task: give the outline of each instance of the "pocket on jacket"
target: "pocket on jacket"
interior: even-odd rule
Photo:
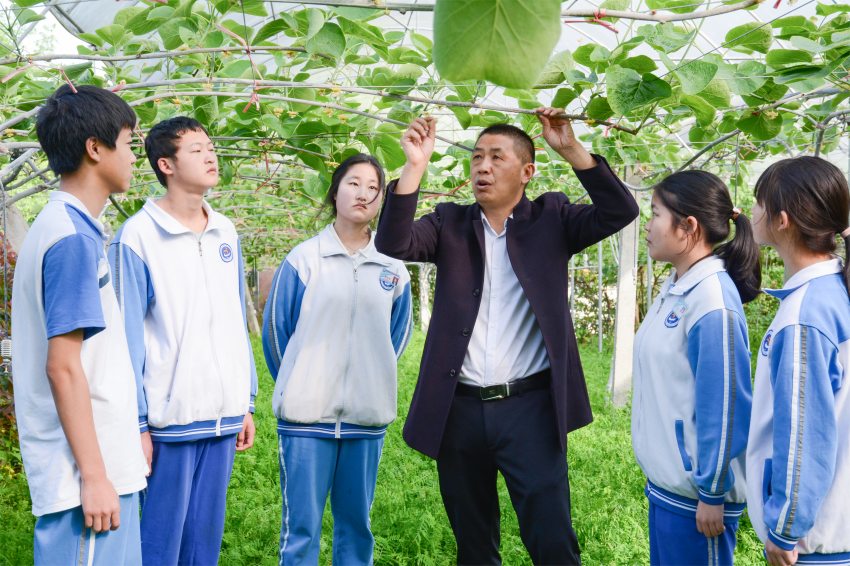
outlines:
[[[684,469],[689,472],[693,470],[692,461],[685,448],[684,433],[684,425],[683,420],[675,420],[675,429],[677,444]]]
[[[771,488],[772,476],[772,459],[766,459],[764,463],[762,483],[762,494],[763,504],[771,496],[772,492]]]

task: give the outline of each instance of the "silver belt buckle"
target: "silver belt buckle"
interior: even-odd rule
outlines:
[[[508,383],[507,383],[483,387],[480,390],[480,396],[483,401],[490,401],[504,399],[510,395],[510,387]]]

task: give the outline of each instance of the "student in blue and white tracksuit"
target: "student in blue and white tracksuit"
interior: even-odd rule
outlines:
[[[732,564],[738,520],[745,506],[744,454],[751,412],[750,363],[747,328],[742,303],[758,295],[760,276],[757,250],[748,220],[733,206],[727,187],[716,176],[699,170],[672,174],[656,186],[652,197],[652,217],[647,226],[648,251],[654,260],[670,262],[675,268],[643,320],[635,340],[632,409],[632,438],[635,457],[648,479],[650,564]],[[730,221],[735,225],[735,238],[721,245],[730,235]]]
[[[193,119],[178,116],[153,126],[145,141],[150,164],[167,190],[165,197],[145,202],[142,210],[128,220],[117,233],[109,252],[116,280],[115,288],[124,317],[138,389],[140,431],[148,446],[152,469],[142,507],[141,530],[143,562],[149,566],[217,563],[224,527],[226,495],[236,451],[248,449],[253,442],[254,427],[251,413],[256,392],[256,374],[246,325],[243,262],[237,233],[232,222],[209,207],[203,196],[218,180],[217,161],[213,145],[203,127]]]
[[[386,427],[396,416],[397,393],[396,376],[397,359],[405,348],[411,333],[411,299],[409,275],[403,264],[376,251],[369,225],[380,209],[385,182],[381,165],[371,156],[358,154],[344,161],[334,172],[327,200],[335,214],[334,222],[312,238],[293,248],[276,272],[264,313],[263,346],[270,373],[276,380],[272,403],[278,421],[280,478],[283,502],[280,544],[280,565],[318,564],[323,510],[329,493],[334,520],[333,563],[343,565],[372,564],[374,542],[368,518],[375,491],[377,473]]]
[[[844,252],[850,251],[850,230],[847,226],[850,207],[847,182],[839,168],[815,156],[782,160],[769,167],[757,181],[753,223],[757,242],[774,247],[784,262],[786,282],[781,289],[766,292],[782,302],[760,345],[755,380],[753,415],[747,450],[747,489],[751,522],[763,543],[770,565],[811,564],[850,565],[850,359],[850,301],[848,297],[849,267],[834,256],[837,234],[844,238]]]
[[[12,296],[14,406],[21,452],[35,520],[33,553],[35,566],[82,564],[93,566],[140,566],[139,493],[146,485],[147,467],[136,422],[136,392],[127,342],[105,252],[106,230],[98,218],[110,195],[128,191],[136,159],[132,147],[136,115],[116,93],[89,85],[61,86],[38,111],[36,129],[41,147],[60,183],[30,227],[19,253]]]

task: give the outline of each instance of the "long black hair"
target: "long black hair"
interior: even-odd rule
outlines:
[[[772,220],[784,210],[795,229],[795,233],[801,245],[814,253],[834,253],[836,249],[836,234],[841,235],[847,227],[850,214],[850,197],[847,180],[837,167],[824,159],[812,156],[802,156],[778,161],[767,168],[757,181],[755,187],[755,199],[765,210],[768,220]],[[850,237],[842,237],[845,245],[844,280],[850,294]]]
[[[676,224],[690,216],[695,218],[704,232],[707,243],[714,248],[714,254],[724,260],[726,270],[736,287],[743,303],[751,301],[760,293],[761,277],[758,246],[754,239],[751,223],[747,217],[734,208],[727,186],[716,176],[708,172],[697,170],[690,170],[671,174],[654,187],[655,193],[665,207],[670,210]],[[735,226],[734,238],[726,242],[730,234],[730,220]]]

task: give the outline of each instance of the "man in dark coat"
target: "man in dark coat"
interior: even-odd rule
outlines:
[[[564,193],[548,192],[531,202],[525,195],[525,187],[535,173],[533,141],[524,131],[506,124],[491,126],[480,133],[469,163],[475,205],[439,204],[435,211],[414,222],[419,185],[433,151],[436,124],[433,118],[419,118],[410,125],[400,141],[407,158],[400,180],[390,184],[375,241],[378,250],[397,259],[436,263],[437,275],[433,313],[421,363],[420,374],[403,434],[409,446],[437,460],[441,494],[457,543],[459,564],[499,564],[499,509],[496,485],[497,471],[503,474],[517,515],[522,539],[535,564],[580,564],[579,547],[571,522],[566,452],[566,433],[589,423],[592,417],[567,300],[567,262],[571,256],[623,228],[639,214],[636,202],[602,157],[590,155],[576,139],[571,126],[554,108],[538,109],[546,142],[571,165],[594,204],[571,204]]]

